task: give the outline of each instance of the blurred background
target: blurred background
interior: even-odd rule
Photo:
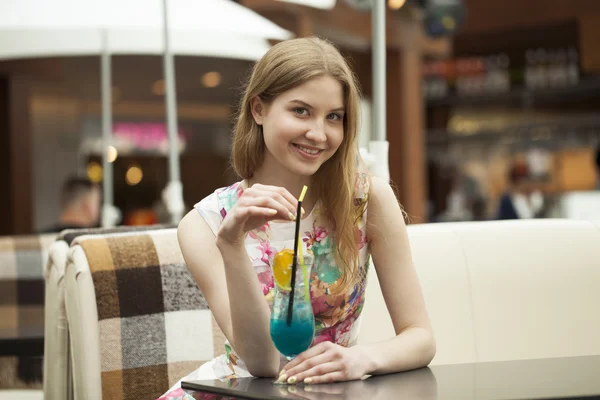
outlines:
[[[600,0],[388,0],[386,14],[387,66],[387,133],[390,175],[399,199],[413,223],[517,218],[582,217],[599,216],[597,150],[600,139]],[[75,175],[99,183],[103,180],[101,91],[99,55],[71,56],[12,57],[0,60],[0,187],[6,188],[0,198],[0,235],[9,235],[39,232],[56,223],[63,212],[61,198],[65,181]],[[114,203],[121,213],[121,225],[142,225],[169,222],[162,195],[168,180],[168,138],[165,120],[165,82],[161,55],[112,55],[112,144],[108,152],[114,175]],[[179,149],[185,210],[214,190],[238,180],[229,164],[232,123],[242,86],[252,66],[253,60],[176,54],[175,59]],[[365,97],[361,146],[366,146],[370,137],[370,100],[372,95],[371,32],[370,1],[366,0],[241,0],[235,1],[298,37],[317,35],[335,43],[349,60],[356,73]],[[0,47],[11,45],[0,38]]]

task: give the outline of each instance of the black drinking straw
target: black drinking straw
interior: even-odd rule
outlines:
[[[288,326],[292,326],[291,325],[293,313],[293,307],[295,287],[296,274],[297,264],[297,258],[299,242],[299,234],[301,217],[302,201],[304,197],[307,187],[304,186],[302,193],[299,199],[297,208],[295,230],[294,245],[292,266],[291,277],[291,289],[289,301],[288,305],[287,324]]]

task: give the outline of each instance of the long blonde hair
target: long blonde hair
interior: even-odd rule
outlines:
[[[358,153],[356,143],[358,128],[360,94],[355,76],[343,57],[333,45],[326,41],[316,38],[301,38],[281,42],[274,46],[255,64],[239,108],[239,112],[234,130],[232,158],[235,172],[245,179],[250,179],[263,161],[265,145],[261,129],[256,123],[251,112],[251,100],[257,96],[264,102],[269,103],[283,93],[311,79],[325,75],[333,77],[342,84],[346,111],[344,115],[344,138],[336,153],[324,163],[313,177],[311,191],[315,192],[322,204],[324,214],[332,224],[335,242],[336,260],[341,267],[342,273],[340,280],[336,286],[341,289],[359,282],[361,277],[358,248],[355,224],[364,211],[354,206],[354,191],[356,179]]]

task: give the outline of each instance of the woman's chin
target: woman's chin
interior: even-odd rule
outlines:
[[[312,176],[319,170],[320,166],[320,163],[319,165],[311,166],[305,166],[307,165],[301,166],[296,166],[296,167],[292,169],[296,174],[303,176]]]

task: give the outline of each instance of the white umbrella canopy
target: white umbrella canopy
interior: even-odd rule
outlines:
[[[85,0],[3,0],[0,9],[0,59],[87,55],[99,54],[105,50],[113,54],[162,54],[165,47],[163,31],[163,10],[162,0],[105,0],[101,1]],[[292,34],[254,12],[228,0],[169,0],[168,7],[169,44],[172,52],[179,55],[196,55],[253,60],[260,58],[270,47],[266,39],[283,40],[290,38]]]
[[[7,59],[87,55],[101,55],[102,76],[103,152],[103,165],[104,169],[103,190],[104,201],[102,225],[106,227],[115,225],[120,217],[113,203],[112,165],[108,162],[106,150],[110,144],[112,135],[111,84],[111,69],[110,56],[114,54],[163,54],[165,69],[167,122],[169,133],[169,183],[163,194],[163,199],[175,224],[181,218],[183,210],[183,191],[179,176],[179,170],[175,83],[172,55],[188,55],[255,60],[261,57],[270,47],[267,39],[284,40],[290,38],[292,34],[250,10],[228,0],[3,0],[0,11],[0,60]]]

